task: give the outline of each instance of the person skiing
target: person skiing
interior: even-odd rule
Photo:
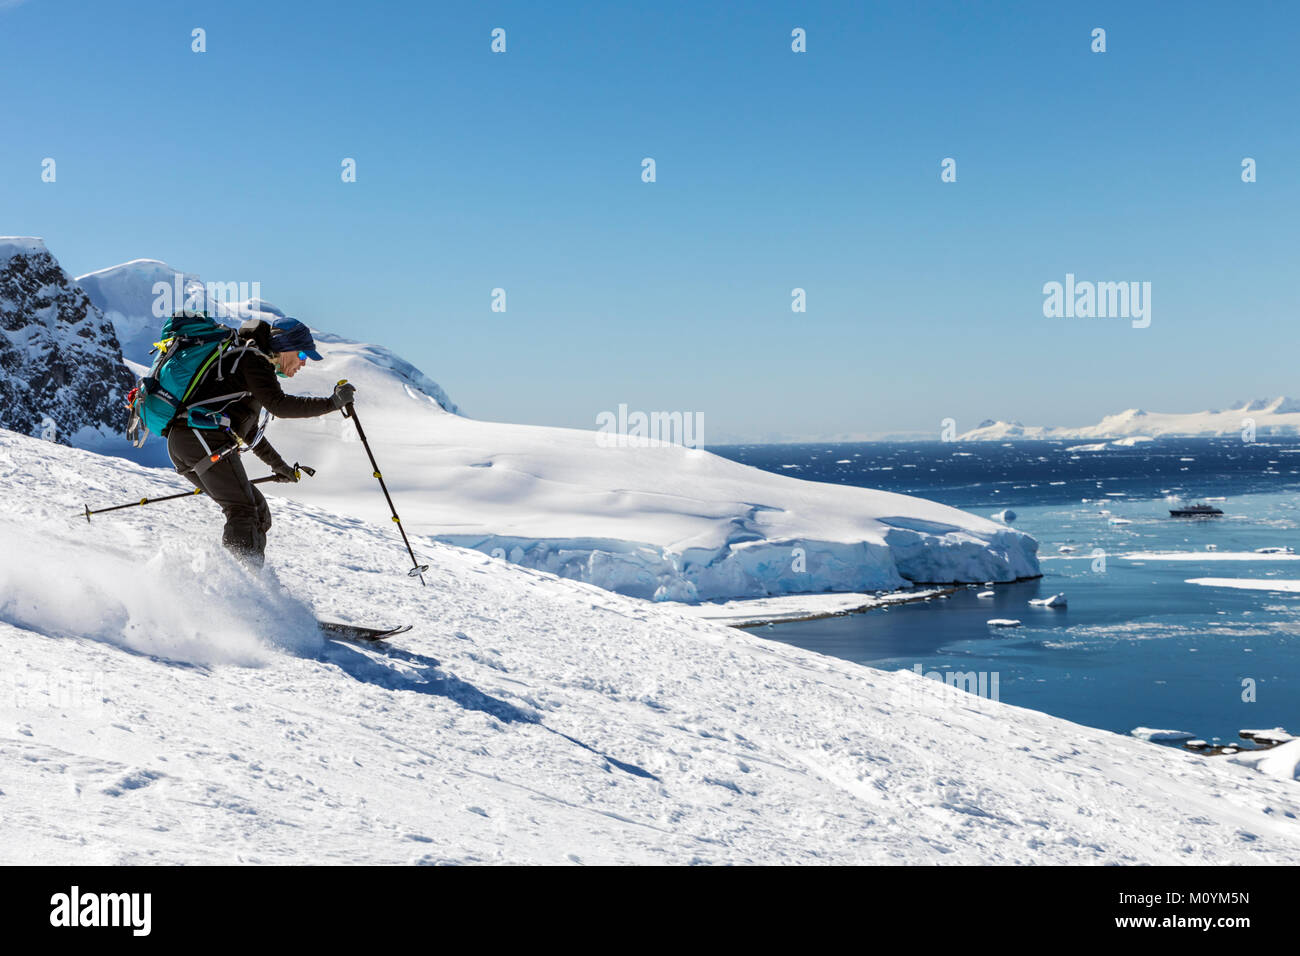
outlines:
[[[342,409],[353,401],[355,387],[341,382],[330,397],[305,397],[285,395],[276,377],[293,378],[310,360],[321,361],[309,329],[297,319],[279,316],[270,322],[247,322],[240,333],[253,348],[224,353],[193,393],[194,404],[207,403],[218,414],[221,425],[215,429],[192,429],[183,417],[172,423],[165,432],[169,456],[176,470],[218,504],[225,516],[222,544],[250,567],[263,567],[267,533],[272,525],[270,509],[260,490],[250,483],[239,453],[246,447],[271,469],[278,482],[298,482],[298,471],[286,462],[263,435],[262,412],[277,418],[313,418]]]

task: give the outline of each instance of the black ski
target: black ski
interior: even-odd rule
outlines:
[[[412,629],[412,625],[408,624],[392,628],[372,628],[342,623],[323,621],[317,621],[319,628],[333,638],[345,640],[352,640],[378,642],[393,636],[408,632]]]

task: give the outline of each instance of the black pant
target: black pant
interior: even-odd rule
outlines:
[[[263,564],[267,533],[272,525],[270,510],[264,497],[258,489],[250,483],[239,454],[228,455],[198,476],[190,468],[209,457],[194,430],[181,425],[173,425],[168,434],[168,453],[176,469],[220,506],[226,518],[222,543],[238,557],[257,568]],[[229,446],[229,439],[219,432],[205,432],[204,437],[214,452]]]

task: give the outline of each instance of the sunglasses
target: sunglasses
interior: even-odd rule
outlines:
[[[301,361],[306,362],[309,360],[309,356],[303,351],[298,351],[298,357]]]

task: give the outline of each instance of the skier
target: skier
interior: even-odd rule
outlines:
[[[260,434],[259,419],[263,410],[277,418],[312,418],[342,409],[353,401],[355,387],[346,383],[337,384],[331,397],[323,398],[288,396],[283,393],[276,376],[291,378],[310,360],[321,361],[309,329],[295,318],[279,317],[270,322],[251,323],[250,339],[255,349],[224,354],[193,393],[195,404],[214,399],[213,405],[229,423],[217,429],[193,429],[181,418],[166,430],[168,453],[175,468],[221,507],[225,517],[223,545],[252,568],[263,566],[266,535],[273,523],[265,497],[250,483],[237,451],[246,444],[274,473],[277,482],[298,482],[298,474]],[[247,392],[221,406],[220,399]]]

